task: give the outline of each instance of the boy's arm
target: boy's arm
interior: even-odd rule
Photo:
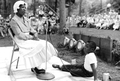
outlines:
[[[97,81],[97,73],[94,62],[92,65],[91,63],[91,67],[93,72],[94,77],[94,81]]]

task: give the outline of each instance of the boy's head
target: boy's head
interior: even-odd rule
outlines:
[[[87,53],[94,52],[96,48],[96,43],[92,41],[87,41],[86,46],[85,44],[84,52]]]

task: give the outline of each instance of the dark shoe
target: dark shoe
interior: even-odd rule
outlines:
[[[38,69],[36,66],[35,69],[39,74],[41,73],[45,73],[45,69]]]
[[[32,69],[30,70],[36,74],[40,74],[45,73],[45,70],[43,69],[38,69],[36,66],[35,68],[30,68]]]
[[[14,51],[19,51],[19,48],[15,48]]]
[[[61,67],[59,65],[55,64],[53,64],[52,67],[55,68],[61,69]]]

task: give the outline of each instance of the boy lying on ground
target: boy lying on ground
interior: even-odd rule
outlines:
[[[80,65],[79,64],[73,65],[61,65],[63,66],[53,64],[52,66],[55,68],[59,68],[58,69],[63,71],[70,72],[70,73],[73,77],[74,76],[80,77],[78,76],[83,77],[90,77],[94,76],[94,81],[97,81],[97,70],[96,72],[97,64],[97,59],[94,52],[96,48],[96,44],[92,41],[88,41],[85,46],[84,51],[86,55],[84,60],[84,64]]]

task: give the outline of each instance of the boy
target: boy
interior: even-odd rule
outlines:
[[[70,72],[72,76],[75,76],[80,77],[78,76],[83,77],[90,77],[94,76],[94,81],[97,81],[97,70],[96,72],[97,64],[97,59],[94,52],[96,48],[96,44],[92,41],[88,41],[85,46],[84,51],[86,55],[85,54],[84,64],[80,65],[76,64],[77,65],[63,65],[61,66],[57,65],[53,65],[54,68],[57,68],[63,71],[65,71]]]

